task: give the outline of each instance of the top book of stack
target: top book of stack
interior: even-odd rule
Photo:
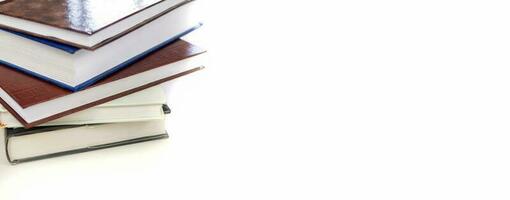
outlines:
[[[172,10],[187,2],[183,0],[76,0],[7,0],[0,3],[0,27],[11,30],[56,41],[80,48],[94,50],[124,35]]]
[[[0,64],[9,67],[72,91],[79,91],[109,76],[119,70],[133,63],[175,41],[179,38],[201,26],[200,20],[188,15],[193,0],[6,0],[0,2]]]

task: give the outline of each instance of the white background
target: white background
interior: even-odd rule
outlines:
[[[209,50],[206,70],[178,80],[168,96],[173,112],[169,120],[169,130],[173,135],[172,139],[31,163],[15,166],[0,162],[0,199],[218,199],[222,200],[257,199],[500,199],[510,199],[510,14],[508,1],[440,0],[416,1],[393,0],[321,1],[261,0],[254,1],[202,1],[199,13],[205,16],[205,27],[186,38]]]

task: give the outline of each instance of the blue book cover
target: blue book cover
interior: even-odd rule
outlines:
[[[79,50],[81,49],[70,45],[69,45],[55,41],[50,40],[43,38],[37,37],[23,33],[4,29],[0,29],[1,30],[17,35],[21,37],[35,41],[52,47],[62,50],[71,54],[73,54]]]
[[[110,69],[105,72],[94,77],[76,86],[66,84],[59,81],[32,71],[26,69],[22,67],[0,60],[0,64],[2,64],[9,67],[32,76],[51,83],[62,88],[75,92],[85,89],[90,86],[99,81],[124,68],[142,59],[151,53],[156,51],[168,45],[191,32],[201,27],[203,23],[199,23],[199,24],[175,36],[170,38],[162,43],[132,58]],[[73,54],[80,50],[79,48],[58,42],[38,37],[33,36],[18,32],[4,30],[6,31],[37,42],[59,49],[68,53]]]

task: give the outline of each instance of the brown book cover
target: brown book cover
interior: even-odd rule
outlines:
[[[73,93],[52,84],[14,70],[8,67],[0,65],[0,87],[22,107],[25,108],[57,98],[72,94]],[[111,82],[153,69],[201,54],[206,51],[187,42],[182,40],[179,40],[151,54],[145,58],[123,69],[109,77],[89,87],[90,88]],[[159,80],[155,80],[150,83],[122,93],[104,98],[98,101],[87,104],[43,119],[32,123],[28,123],[19,115],[4,101],[0,99],[0,103],[27,128],[33,127],[67,115],[93,107],[130,94],[197,71],[203,68],[198,67],[191,70],[183,72],[179,74]]]
[[[91,35],[104,29],[135,14],[162,2],[166,0],[80,0],[76,1],[66,0],[6,0],[0,3],[0,14],[18,18],[84,34]],[[175,6],[132,27],[116,36],[105,41],[91,48],[87,47],[57,38],[50,38],[46,36],[35,33],[6,26],[0,24],[1,27],[15,31],[22,32],[32,35],[60,42],[82,48],[93,50],[98,48],[132,31],[185,4],[193,0],[187,0]]]

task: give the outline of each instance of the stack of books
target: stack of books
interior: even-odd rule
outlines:
[[[170,111],[166,104],[164,91],[159,84],[184,76],[203,69],[201,59],[204,50],[180,38],[200,27],[201,23],[197,17],[190,14],[196,2],[191,0],[91,0],[84,1],[56,0],[0,0],[0,105],[0,125],[5,128],[5,144],[8,161],[13,164],[158,139],[167,138],[164,118]]]

